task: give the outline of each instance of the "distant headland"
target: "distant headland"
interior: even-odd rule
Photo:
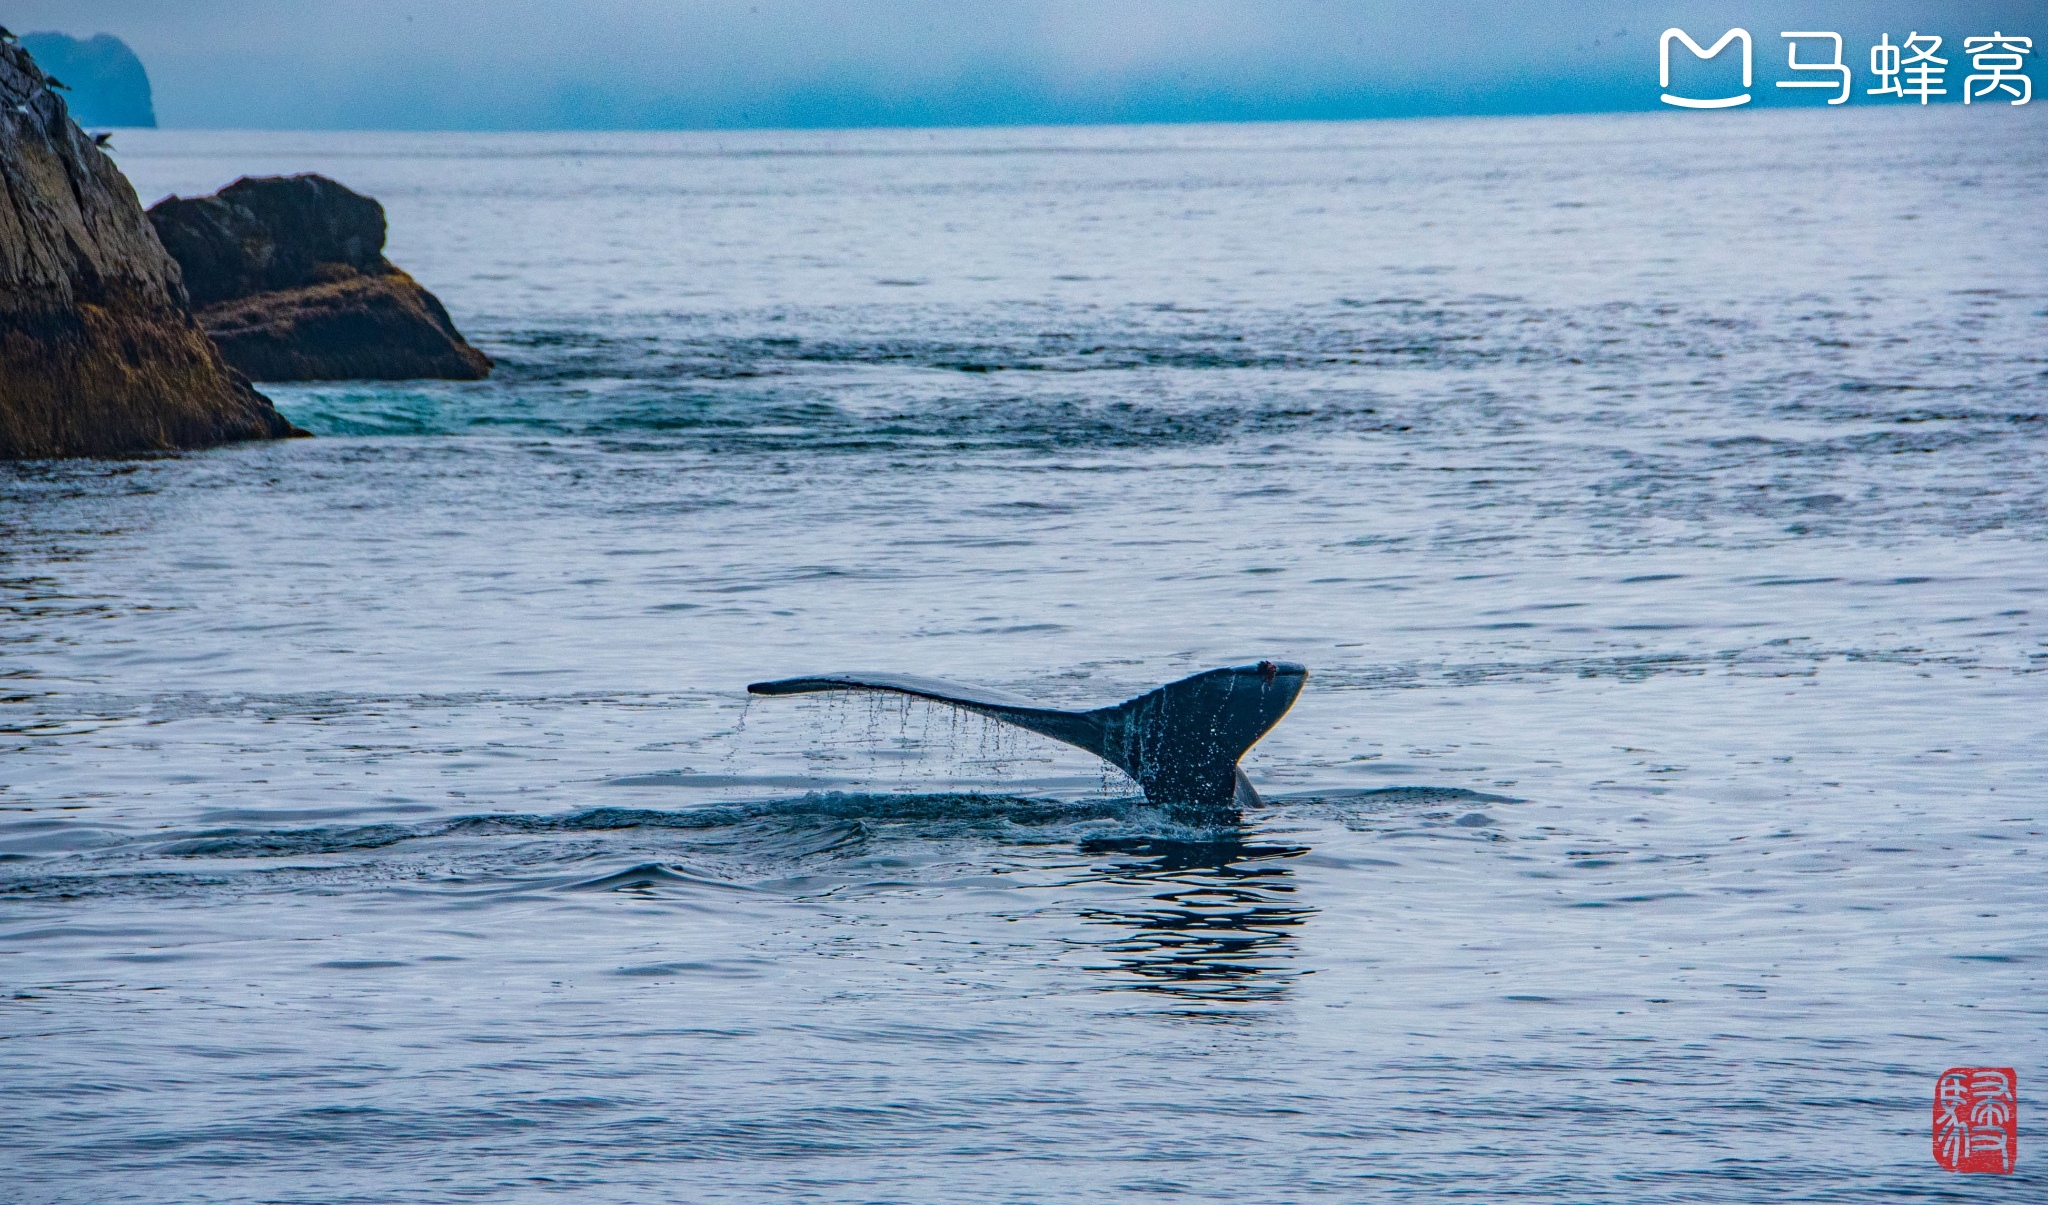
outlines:
[[[58,32],[45,31],[21,35],[21,44],[47,73],[62,80],[68,86],[70,115],[82,126],[129,127],[156,127],[150,80],[141,60],[127,44],[113,35],[102,33],[82,39]]]

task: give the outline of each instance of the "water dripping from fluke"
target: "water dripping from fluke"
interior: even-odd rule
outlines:
[[[1009,692],[914,675],[859,671],[806,676],[749,684],[749,694],[770,696],[822,692],[877,692],[898,694],[942,703],[1010,724],[1094,753],[1129,776],[1170,822],[1203,829],[1240,824],[1244,808],[1258,806],[1260,797],[1237,764],[1242,755],[1287,713],[1307,680],[1307,669],[1296,663],[1262,661],[1255,664],[1213,669],[1163,686],[1121,703],[1086,711],[1050,708]]]

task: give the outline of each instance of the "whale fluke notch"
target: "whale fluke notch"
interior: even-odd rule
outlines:
[[[1255,664],[1214,669],[1168,684],[1119,704],[1086,711],[1051,708],[1013,693],[914,675],[880,672],[841,672],[749,684],[748,693],[767,696],[839,691],[895,693],[951,705],[1020,727],[1095,753],[1138,782],[1148,800],[1177,822],[1200,825],[1236,824],[1244,807],[1255,806],[1260,798],[1238,765],[1239,758],[1286,714],[1306,682],[1307,668],[1295,663],[1264,661]]]

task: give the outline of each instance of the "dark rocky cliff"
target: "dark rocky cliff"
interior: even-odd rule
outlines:
[[[242,178],[209,197],[164,199],[147,213],[167,251],[180,263],[191,303],[198,309],[260,293],[318,284],[342,275],[381,274],[394,270],[382,255],[387,223],[381,204],[324,176],[308,174],[290,177]]]
[[[242,376],[229,368],[189,312],[176,262],[164,251],[127,180],[81,131],[28,53],[17,44],[0,44],[0,458],[94,455],[193,447],[292,434],[294,430]]]
[[[166,198],[148,213],[165,248],[178,260],[200,321],[232,365],[256,380],[483,378],[491,361],[464,340],[438,299],[382,256],[387,223],[381,204],[326,177],[310,174],[287,177],[243,178],[207,198]]]
[[[73,118],[85,126],[152,127],[156,125],[150,83],[143,63],[121,39],[105,33],[82,39],[53,31],[24,34],[20,42],[48,74],[59,78],[72,90],[68,102]]]

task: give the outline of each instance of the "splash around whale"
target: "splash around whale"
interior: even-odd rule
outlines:
[[[768,696],[841,691],[896,693],[954,706],[1038,733],[1096,754],[1138,782],[1147,800],[1178,824],[1209,826],[1238,824],[1244,808],[1259,804],[1259,796],[1237,763],[1244,753],[1277,724],[1294,703],[1309,675],[1304,665],[1263,660],[1255,664],[1209,670],[1157,688],[1121,703],[1084,711],[1048,707],[1009,692],[908,674],[856,671],[803,676],[749,684],[749,694]]]

